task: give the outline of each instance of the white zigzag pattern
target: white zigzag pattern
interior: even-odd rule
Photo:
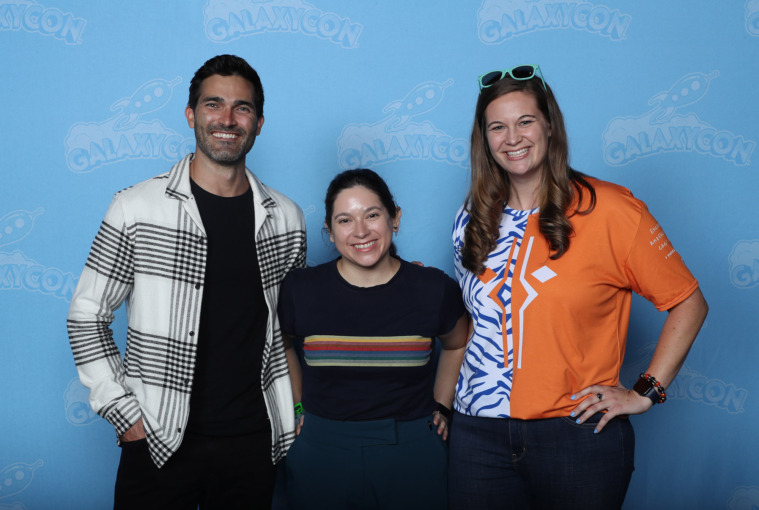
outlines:
[[[514,270],[521,246],[530,211],[518,211],[507,209],[504,213],[496,248],[489,256],[485,265],[497,275],[485,283],[462,266],[460,250],[463,245],[464,230],[470,216],[463,210],[458,213],[454,227],[455,265],[457,277],[461,287],[465,304],[475,322],[473,337],[468,346],[457,386],[455,406],[458,411],[474,416],[505,417],[510,416],[510,393],[512,385],[514,365],[514,343],[512,326],[511,289]],[[531,293],[537,294],[530,286],[524,286]],[[490,297],[494,290],[498,288],[495,299]],[[530,300],[519,311],[520,317]],[[520,275],[520,281],[525,285],[524,275]],[[509,352],[504,356],[504,342]],[[520,353],[522,339],[520,334]],[[530,244],[527,248],[529,256]]]

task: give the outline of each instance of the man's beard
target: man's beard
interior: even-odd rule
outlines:
[[[251,149],[255,140],[255,135],[246,135],[245,131],[239,128],[233,129],[229,129],[216,125],[211,125],[203,129],[197,126],[195,130],[197,150],[203,153],[210,159],[217,163],[224,165],[232,165],[245,160],[246,155]],[[222,147],[216,145],[220,140],[215,139],[211,133],[214,130],[237,134],[240,138],[235,141],[243,141],[238,145],[233,145],[228,147],[224,147],[224,142],[221,143]]]

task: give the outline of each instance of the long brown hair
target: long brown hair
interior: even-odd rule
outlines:
[[[533,96],[550,127],[549,143],[540,186],[539,203],[539,230],[546,239],[552,252],[551,259],[558,259],[568,250],[573,230],[569,218],[575,214],[588,214],[594,209],[596,202],[595,190],[583,174],[569,167],[569,154],[567,137],[562,114],[551,89],[536,78],[525,80],[515,80],[508,76],[482,90],[477,102],[471,138],[471,182],[465,205],[471,216],[465,230],[461,264],[476,275],[482,272],[489,253],[496,247],[503,210],[509,199],[509,177],[492,156],[487,139],[485,110],[492,101],[510,92],[523,91]],[[590,194],[590,202],[587,208],[580,210],[584,190]]]

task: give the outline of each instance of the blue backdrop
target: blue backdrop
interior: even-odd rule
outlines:
[[[65,329],[67,307],[94,236],[114,192],[166,170],[195,145],[183,114],[190,77],[205,60],[221,52],[242,55],[260,72],[266,93],[265,124],[247,163],[261,179],[295,199],[307,214],[310,265],[334,256],[321,234],[324,190],[331,177],[343,167],[371,166],[386,178],[404,211],[398,246],[403,257],[452,272],[451,223],[468,184],[468,144],[479,73],[526,63],[538,63],[557,94],[568,124],[573,165],[586,173],[627,186],[648,205],[701,284],[712,310],[678,378],[668,390],[668,403],[632,420],[637,430],[637,462],[625,509],[713,508],[739,510],[759,507],[757,334],[759,311],[759,169],[756,83],[759,58],[759,0],[672,0],[665,2],[526,0],[443,1],[247,0],[93,2],[84,0],[0,0],[0,51],[2,111],[0,213],[0,510],[110,508],[118,454],[113,429],[87,407],[87,392],[78,381]],[[664,317],[645,300],[635,299],[623,381],[630,384],[647,363]],[[116,335],[123,344],[125,328],[123,312],[115,324]]]

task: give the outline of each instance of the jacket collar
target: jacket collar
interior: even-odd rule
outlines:
[[[186,202],[192,195],[190,180],[190,163],[194,157],[194,153],[190,153],[172,167],[169,173],[168,180],[165,193],[167,197],[174,198]],[[277,204],[268,192],[263,184],[247,167],[245,171],[253,193],[254,201],[260,204],[264,207],[273,207]]]

